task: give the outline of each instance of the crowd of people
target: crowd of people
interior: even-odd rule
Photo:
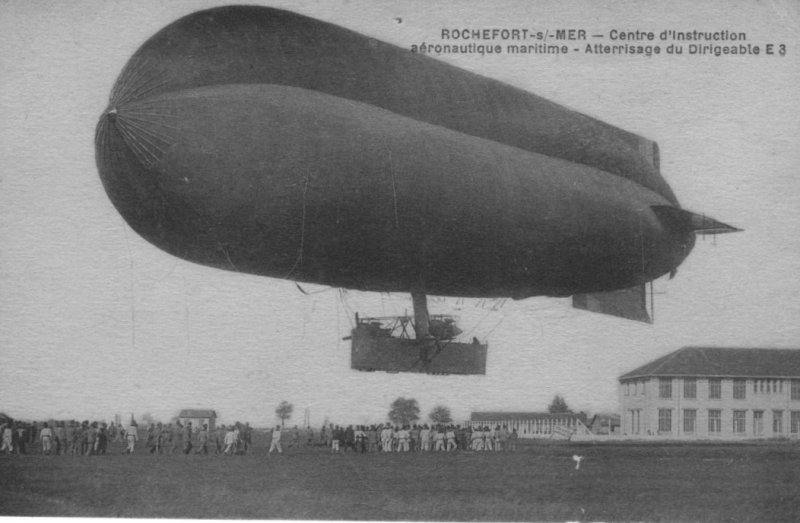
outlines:
[[[1,452],[19,454],[25,454],[30,446],[38,443],[38,451],[46,455],[102,455],[108,452],[110,442],[119,442],[124,454],[142,453],[163,454],[246,455],[253,445],[253,430],[248,423],[237,423],[210,428],[205,424],[194,426],[190,423],[151,423],[141,429],[135,421],[127,425],[99,422],[58,421],[26,423],[8,420],[0,424]],[[309,427],[285,429],[278,425],[267,434],[269,445],[268,455],[283,453],[284,446],[297,450],[314,447],[325,447],[333,453],[351,452],[397,452],[510,451],[516,450],[518,435],[516,429],[510,430],[505,426],[489,426],[475,427],[447,424],[417,424],[400,426],[386,423],[377,425],[324,425],[319,431]]]
[[[132,454],[138,450],[155,454],[195,453],[200,454],[246,454],[252,443],[252,430],[249,423],[237,423],[227,426],[221,425],[212,430],[206,425],[193,427],[191,422],[183,424],[179,421],[174,424],[152,423],[141,429],[136,422],[126,425],[93,421],[57,421],[28,423],[7,420],[0,424],[1,452],[8,454],[25,454],[32,445],[38,444],[38,450],[44,455],[73,455],[86,456],[107,454],[110,441],[122,443],[123,453]]]
[[[317,441],[329,448],[332,453],[350,451],[363,453],[376,452],[422,452],[437,451],[450,452],[460,450],[487,451],[516,451],[518,436],[516,429],[509,431],[506,425],[493,427],[487,426],[473,428],[469,426],[447,424],[394,426],[390,424],[380,424],[367,426],[359,425],[338,426],[334,425],[323,426],[319,432]],[[282,453],[282,442],[285,438],[280,426],[276,426],[272,432],[269,453]],[[295,427],[290,438],[292,445],[300,444],[299,429]],[[312,430],[306,429],[308,444],[316,440]]]

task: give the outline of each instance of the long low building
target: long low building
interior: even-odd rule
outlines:
[[[473,428],[505,426],[510,431],[516,429],[519,438],[568,438],[575,434],[584,435],[589,434],[586,424],[587,420],[585,414],[563,413],[556,414],[537,412],[507,412],[495,411],[493,412],[472,412],[467,425]]]
[[[194,428],[201,427],[204,425],[208,426],[209,431],[215,430],[215,427],[217,415],[215,411],[210,409],[182,409],[178,416],[180,422],[185,425],[191,422]]]
[[[685,347],[622,375],[619,379],[619,393],[622,421],[623,436],[655,436],[694,439],[800,438],[800,350],[788,349]]]

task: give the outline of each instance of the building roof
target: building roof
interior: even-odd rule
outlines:
[[[524,421],[531,420],[544,420],[553,419],[574,418],[585,419],[584,414],[570,413],[562,413],[554,414],[543,412],[510,412],[490,411],[488,412],[471,412],[470,419],[471,422],[492,422],[504,420],[520,420]]]
[[[180,411],[178,418],[217,418],[216,414],[214,410],[206,409],[185,409]]]
[[[695,347],[691,346],[682,348],[622,375],[619,381],[645,377],[752,377],[775,378],[800,378],[800,349],[729,348],[711,347]]]

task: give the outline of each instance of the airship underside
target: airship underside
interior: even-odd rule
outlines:
[[[114,122],[104,128],[99,160],[102,171],[113,177],[120,162],[148,165],[131,180],[111,178],[106,181],[126,216],[137,216],[132,225],[145,238],[175,256],[230,270],[371,291],[399,291],[456,296],[497,297],[570,294],[618,289],[642,283],[674,269],[690,251],[694,237],[690,230],[673,230],[657,216],[652,207],[671,205],[664,197],[631,181],[588,166],[542,155],[398,115],[383,109],[313,91],[286,86],[245,84],[208,87],[174,92],[115,108]],[[119,149],[130,151],[127,160],[113,158]]]
[[[360,290],[475,297],[565,296],[625,290],[674,271],[692,249],[696,232],[728,232],[736,229],[682,209],[658,170],[658,149],[652,142],[520,90],[316,20],[268,8],[232,6],[192,14],[167,27],[143,45],[123,71],[97,127],[95,157],[108,196],[132,228],[156,246],[183,259],[223,269]]]

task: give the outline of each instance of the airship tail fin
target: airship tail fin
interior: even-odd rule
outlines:
[[[671,206],[665,205],[656,205],[651,207],[653,211],[663,223],[667,223],[681,230],[698,234],[717,234],[735,232],[743,230],[726,224],[704,215],[695,213]]]
[[[645,285],[642,284],[634,287],[614,291],[582,294],[573,295],[573,307],[587,311],[615,316],[631,320],[647,323],[653,323],[647,309],[647,293]]]

